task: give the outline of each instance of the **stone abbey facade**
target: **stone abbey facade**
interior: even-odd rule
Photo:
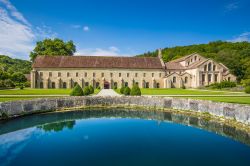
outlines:
[[[224,80],[235,81],[236,77],[230,73],[228,68],[222,64],[216,62],[211,59],[207,59],[196,53],[165,63],[162,61],[161,51],[160,49],[158,57],[113,57],[79,56],[38,56],[33,63],[33,69],[31,72],[31,88],[49,88],[53,89],[66,88],[73,88],[76,82],[82,87],[91,85],[95,88],[99,87],[108,89],[116,87],[119,88],[123,86],[131,86],[134,84],[138,84],[140,88],[180,88],[184,87],[189,88],[195,88],[205,86],[216,82],[220,82]]]

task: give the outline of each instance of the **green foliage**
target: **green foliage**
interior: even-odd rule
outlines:
[[[99,86],[95,88],[98,89],[100,90],[102,88]]]
[[[246,80],[242,80],[241,82],[244,87],[250,86],[250,79],[244,79]]]
[[[141,96],[141,91],[138,85],[136,84],[134,84],[131,90],[130,95],[133,96]]]
[[[211,42],[207,44],[203,44],[186,46],[179,46],[171,48],[166,48],[162,50],[163,60],[166,62],[185,56],[193,53],[196,52],[207,58],[209,58],[213,59],[218,62],[220,62],[227,66],[233,74],[237,76],[238,80],[250,78],[250,43],[248,42],[239,42],[235,43],[219,41],[214,41],[216,42]],[[155,57],[158,55],[156,50],[152,52],[149,52],[138,56],[142,56]]]
[[[7,56],[1,55],[0,56],[0,79],[4,80],[1,77],[2,73],[3,74],[2,72],[5,72],[10,75],[17,71],[22,73],[25,74],[29,74],[31,70],[31,62],[29,61],[17,59],[13,59]]]
[[[236,87],[236,83],[234,82],[227,81],[223,81],[220,83],[215,83],[208,86],[214,89],[230,88]]]
[[[125,87],[123,95],[124,93],[125,96],[129,96],[131,91],[132,90],[128,87]]]
[[[124,94],[125,86],[122,86],[120,90],[120,93],[123,94]]]
[[[6,80],[0,80],[0,89],[10,88],[14,88],[15,86],[13,82],[9,79],[4,79]]]
[[[89,86],[90,94],[94,94],[94,89],[92,85]]]
[[[35,49],[30,53],[30,57],[32,61],[39,55],[57,56],[72,56],[76,50],[75,46],[73,42],[73,41],[64,42],[63,40],[56,38],[54,39],[46,39],[42,41],[37,42],[36,45]]]
[[[46,124],[38,127],[38,128],[42,129],[47,132],[53,132],[51,131],[57,132],[61,131],[66,128],[70,129],[74,129],[73,128],[75,124],[75,121],[74,120],[72,121],[58,122]]]
[[[20,72],[18,72],[11,75],[11,80],[15,83],[20,86],[21,83],[25,83],[27,80],[24,74]]]
[[[245,88],[245,92],[249,94],[250,94],[250,86],[248,86]]]
[[[70,96],[83,96],[83,91],[79,84],[77,83],[73,89],[70,94]]]
[[[86,96],[90,95],[91,93],[90,94],[90,90],[89,86],[85,86],[83,90],[83,95]]]

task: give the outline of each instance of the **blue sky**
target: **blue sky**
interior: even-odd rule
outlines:
[[[130,56],[139,54],[159,48],[194,44],[205,43],[217,40],[222,40],[235,42],[240,41],[249,41],[250,37],[250,0],[244,0],[152,0],[66,0],[0,0],[0,54],[5,54],[16,58],[27,59],[30,51],[34,48],[35,42],[47,38],[53,38],[57,37],[66,40],[73,40],[77,47],[77,55],[99,55],[122,56]]]

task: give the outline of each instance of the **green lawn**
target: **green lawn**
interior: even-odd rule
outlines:
[[[19,90],[21,89],[12,89],[4,90],[0,90],[0,95],[69,95],[72,89],[32,89],[26,88],[28,89]],[[99,92],[100,90],[95,89],[95,94]]]
[[[244,104],[250,104],[250,97],[187,97],[189,98],[203,100],[209,100],[219,102],[235,103]]]
[[[246,93],[236,93],[228,91],[224,91],[208,90],[198,90],[200,89],[194,90],[182,89],[178,89],[172,88],[174,89],[141,89],[142,95],[241,95]],[[116,92],[120,93],[120,89],[117,89]]]
[[[0,102],[14,101],[19,100],[29,100],[37,98],[42,98],[40,97],[0,97]]]

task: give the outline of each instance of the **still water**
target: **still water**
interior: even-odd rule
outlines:
[[[0,122],[0,166],[47,166],[51,165],[56,166],[76,166],[80,165],[91,166],[109,166],[113,165],[118,166],[191,166],[197,165],[208,166],[224,165],[250,166],[250,134],[226,125],[218,123],[212,120],[165,112],[122,110],[89,110],[85,111],[79,111],[38,115],[34,115],[15,119],[10,121]]]

